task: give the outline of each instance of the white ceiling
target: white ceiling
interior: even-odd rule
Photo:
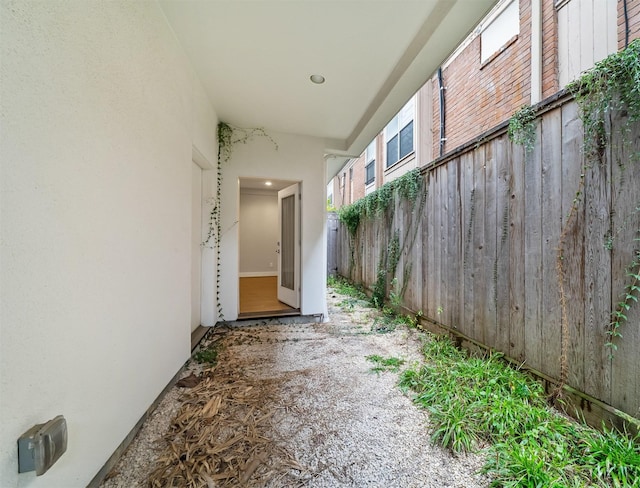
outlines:
[[[285,188],[295,183],[294,181],[270,179],[254,178],[240,178],[239,183],[241,190],[254,190],[269,191],[276,192]],[[272,183],[269,185],[265,184],[268,182]]]
[[[203,84],[220,120],[242,127],[260,127],[274,131],[323,137],[328,154],[358,154],[429,77],[490,9],[496,0],[167,0],[160,0],[160,4]],[[327,79],[323,85],[314,85],[308,78],[313,74],[321,74]]]

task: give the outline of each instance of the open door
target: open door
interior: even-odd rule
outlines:
[[[277,292],[278,300],[296,309],[300,308],[300,184],[296,183],[278,192],[279,235],[278,250],[278,287]]]

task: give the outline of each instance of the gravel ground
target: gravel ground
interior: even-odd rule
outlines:
[[[216,340],[222,345],[219,360],[220,378],[241,377],[270,388],[256,408],[269,412],[269,423],[259,437],[278,447],[278,453],[286,452],[300,469],[278,468],[279,458],[262,454],[248,480],[228,479],[223,483],[210,480],[197,486],[213,487],[232,486],[275,487],[431,487],[472,488],[489,486],[490,480],[477,472],[485,461],[481,454],[455,455],[430,443],[427,413],[415,406],[397,387],[398,374],[390,372],[375,373],[371,371],[373,364],[365,358],[370,355],[402,358],[409,364],[420,359],[420,340],[415,331],[402,327],[386,334],[370,333],[375,312],[331,291],[328,296],[330,319],[328,323],[289,321],[236,322],[229,327],[217,328],[206,336],[203,346]],[[102,486],[106,488],[129,488],[150,486],[149,477],[163,451],[168,449],[166,435],[181,407],[187,389],[174,387],[165,397]],[[184,375],[201,374],[203,368],[191,360]],[[220,408],[233,409],[232,402],[228,402]],[[212,371],[215,380],[218,369]]]

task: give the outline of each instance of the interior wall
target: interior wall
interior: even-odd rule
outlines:
[[[68,488],[86,486],[190,355],[191,167],[194,150],[202,156],[203,165],[215,160],[217,119],[159,7],[153,2],[88,2],[82,1],[30,2],[3,0],[0,4],[0,125],[1,290],[0,317],[0,484],[4,487]],[[59,414],[65,415],[69,431],[68,450],[46,475],[18,474],[17,438],[28,429]],[[209,196],[215,192],[215,179],[203,175]]]
[[[240,190],[239,223],[239,268],[240,276],[277,276],[278,263],[277,244],[279,239],[278,232],[278,201],[277,192],[273,191],[248,190]]]
[[[323,314],[327,317],[326,296],[326,197],[324,149],[324,141],[317,138],[279,133],[269,133],[277,143],[278,149],[266,138],[257,137],[247,143],[235,146],[231,160],[223,166],[222,205],[222,226],[223,232],[221,246],[222,257],[221,282],[230,286],[221,286],[221,303],[225,320],[237,320],[238,307],[239,251],[240,234],[238,222],[239,216],[239,186],[227,182],[237,181],[242,177],[301,181],[301,238],[302,242],[301,269],[301,313],[305,315]]]

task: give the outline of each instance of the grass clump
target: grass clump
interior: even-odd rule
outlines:
[[[337,294],[345,295],[351,299],[355,299],[356,300],[351,302],[350,309],[356,302],[354,301],[364,301],[368,302],[368,298],[362,287],[357,286],[342,277],[329,276],[327,280],[327,285],[334,290]],[[347,300],[342,301],[346,302]]]
[[[392,308],[384,307],[381,314],[375,318],[371,328],[372,332],[384,334],[385,333],[392,332],[399,326],[406,326],[410,328],[416,328],[418,321],[418,317],[414,317],[410,315],[397,314]]]
[[[609,480],[614,487],[640,486],[640,437],[623,436],[612,430],[604,429],[603,432],[594,432],[583,440],[583,445],[588,463],[597,478]]]
[[[365,358],[374,364],[374,368],[373,366],[370,371],[378,373],[388,371],[395,372],[399,372],[400,366],[404,365],[405,361],[404,359],[393,357],[385,358],[381,356],[377,355],[370,355]]]
[[[193,357],[194,360],[201,364],[207,364],[214,367],[217,363],[219,355],[219,348],[217,344],[213,344],[196,352]]]
[[[404,322],[401,316],[396,315],[392,310],[385,307],[380,315],[376,316],[372,325],[371,330],[372,332],[385,334],[383,333],[393,332],[397,327],[399,325],[403,324]]]
[[[566,418],[548,408],[546,395],[542,386],[532,378],[507,364],[500,354],[492,354],[485,358],[473,357],[457,348],[448,338],[434,337],[423,344],[424,364],[401,373],[400,387],[413,394],[414,402],[429,411],[433,429],[432,440],[456,452],[474,450],[481,443],[489,443],[487,462],[483,471],[493,477],[492,487],[584,487],[593,486],[640,487],[640,436],[631,437],[606,429],[602,433]]]

